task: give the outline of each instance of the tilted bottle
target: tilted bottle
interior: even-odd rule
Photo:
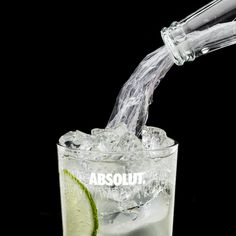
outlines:
[[[178,22],[173,22],[167,29],[166,27],[161,30],[161,34],[164,42],[174,61],[178,65],[183,65],[187,61],[193,61],[197,57],[218,49],[235,44],[236,44],[236,0],[214,0],[205,6],[195,12],[184,19]]]

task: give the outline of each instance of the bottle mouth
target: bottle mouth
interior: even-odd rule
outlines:
[[[173,42],[173,41],[170,37],[171,33],[170,35],[170,29],[166,27],[164,27],[161,31],[161,36],[164,43],[173,61],[176,65],[180,65],[179,66],[184,64],[184,60],[183,62],[180,56],[180,54],[177,49]]]
[[[184,62],[189,61],[193,61],[195,58],[194,52],[189,47],[186,33],[184,31],[183,27],[180,23],[176,22],[174,22],[169,26],[171,27],[164,27],[161,31],[161,36],[166,47],[174,63],[179,66],[184,64]]]

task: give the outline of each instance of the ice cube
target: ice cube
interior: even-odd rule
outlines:
[[[166,148],[164,147],[169,147],[173,145],[174,145],[175,141],[172,139],[167,137],[163,142],[161,146],[161,147]]]
[[[99,213],[102,217],[103,219],[108,215],[114,214],[120,211],[118,202],[115,201],[115,200],[104,198],[98,197],[96,196],[95,200],[97,208]]]
[[[93,148],[94,151],[109,152],[113,151],[112,150],[112,148],[119,140],[119,136],[112,131],[113,130],[103,129],[94,129],[91,131],[92,135],[96,141],[96,143]]]
[[[129,132],[126,124],[124,123],[120,123],[118,124],[114,127],[113,128],[109,128],[109,130],[111,130],[115,133],[120,137],[121,137],[127,133]]]
[[[71,131],[62,136],[59,140],[59,143],[63,146],[70,148],[75,148],[81,150],[91,150],[94,144],[94,140],[92,137],[92,136],[77,130],[78,131],[73,132]]]
[[[145,148],[150,150],[154,150],[159,148],[162,143],[167,137],[165,131],[159,128],[153,127],[144,126],[142,130],[142,142]]]
[[[165,227],[163,229],[163,224],[166,224],[166,218],[169,211],[169,204],[164,197],[163,199],[161,193],[158,197],[153,199],[144,205],[137,208],[133,210],[124,211],[117,214],[115,218],[112,219],[112,223],[106,224],[101,225],[100,230],[103,234],[107,236],[114,235],[126,235],[139,236],[148,235],[152,236],[161,235],[168,235],[168,232],[166,232]]]
[[[130,152],[139,151],[143,150],[143,146],[140,140],[133,134],[129,133],[125,133],[122,137],[121,135],[119,142],[113,147],[113,151],[122,152]]]
[[[99,128],[95,128],[91,130],[91,135],[96,136],[106,131],[107,130]]]
[[[70,147],[70,145],[74,137],[74,133],[76,132],[71,131],[67,133],[60,137],[59,142],[59,144],[63,146]]]
[[[112,135],[112,134],[117,137],[117,136],[121,137],[122,136],[126,133],[129,132],[126,125],[124,123],[120,123],[115,126],[116,127],[103,129],[97,128],[95,128],[91,130],[91,134],[95,136],[102,135],[100,134],[108,135]]]
[[[174,144],[174,142],[172,139],[168,138],[165,131],[159,128],[155,127],[148,126],[144,126],[142,130],[142,143],[147,150],[153,150],[163,148],[170,146]]]
[[[117,151],[118,149],[116,148],[119,143],[123,138],[127,133],[128,135],[128,130],[125,124],[123,123],[121,123],[112,128],[100,129],[96,128],[91,131],[92,135],[93,136],[94,136],[97,142],[97,145],[92,149],[95,150],[96,150],[104,152],[108,152]],[[121,149],[118,150],[121,151]]]

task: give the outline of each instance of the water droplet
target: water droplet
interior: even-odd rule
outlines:
[[[201,50],[202,54],[205,54],[209,52],[209,48],[206,47]]]

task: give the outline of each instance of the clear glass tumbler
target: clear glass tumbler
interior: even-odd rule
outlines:
[[[172,234],[176,173],[178,144],[176,142],[174,145],[161,149],[149,151],[127,152],[122,153],[118,152],[104,153],[96,151],[84,151],[68,148],[58,145],[58,150],[60,181],[61,200],[63,224],[63,236],[88,236],[92,235],[105,236],[171,236]]]

